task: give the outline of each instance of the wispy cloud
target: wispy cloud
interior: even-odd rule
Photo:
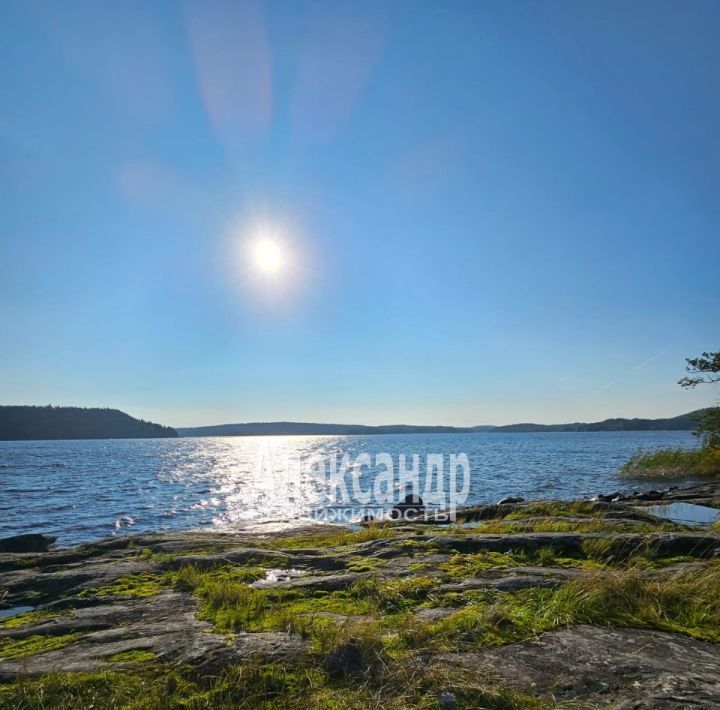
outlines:
[[[617,383],[617,380],[612,380],[614,381],[609,382],[596,390],[593,394],[599,394],[607,390]]]
[[[636,371],[641,369],[652,362],[658,359],[664,355],[666,351],[664,350],[632,368],[631,371]]]
[[[663,356],[666,351],[664,350],[661,352],[656,354],[628,370],[623,376],[618,379],[613,380],[602,386],[593,392],[594,396],[600,394],[611,388],[613,386],[618,383],[619,380],[631,373],[639,370]]]

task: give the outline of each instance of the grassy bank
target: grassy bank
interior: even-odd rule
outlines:
[[[470,589],[443,591],[442,583],[472,578],[481,572],[517,564],[516,556],[494,553],[475,555],[457,555],[438,567],[435,577],[422,570],[420,576],[397,579],[365,578],[346,591],[327,593],[253,589],[242,583],[227,582],[222,571],[203,573],[185,568],[177,577],[193,580],[200,603],[200,614],[219,631],[286,631],[309,639],[314,652],[324,656],[357,636],[367,641],[370,637],[396,661],[409,651],[444,652],[475,649],[484,645],[516,642],[567,624],[586,623],[673,631],[712,641],[720,641],[720,604],[716,591],[720,582],[720,564],[711,561],[705,568],[663,576],[645,575],[651,560],[639,554],[614,567],[555,557],[546,561],[551,565],[577,566],[581,573],[556,589],[534,589],[509,592]],[[413,615],[417,610],[434,608],[453,609],[453,613],[439,622],[424,622]],[[339,614],[347,620],[339,624],[326,615]]]
[[[720,546],[715,527],[700,532],[649,516],[622,504],[552,501],[484,509],[493,516],[474,525],[377,524],[361,530],[311,529],[257,538],[207,533],[149,535],[34,556],[30,567],[22,556],[5,559],[4,584],[21,604],[31,592],[50,607],[0,621],[1,707],[54,710],[87,707],[133,710],[213,708],[395,708],[553,708],[555,675],[547,691],[512,675],[498,674],[515,643],[527,659],[552,650],[553,634],[565,634],[554,661],[565,663],[556,678],[582,676],[582,664],[563,655],[564,644],[601,628],[613,630],[618,664],[627,643],[640,634],[645,655],[654,642],[647,633],[668,632],[680,644],[720,644],[720,561],[713,556]],[[293,579],[262,585],[279,568],[298,571]],[[207,652],[196,653],[211,638]],[[181,632],[172,626],[183,618]],[[75,672],[58,673],[65,665]]]
[[[205,710],[209,708],[266,709],[317,708],[323,710],[345,710],[349,708],[411,710],[443,707],[437,701],[452,690],[453,703],[445,707],[485,708],[489,710],[538,710],[549,707],[539,700],[507,688],[502,688],[464,669],[438,669],[410,663],[388,665],[378,668],[381,676],[371,681],[334,679],[308,659],[280,664],[249,663],[225,671],[214,679],[201,678],[189,668],[171,669],[152,665],[132,673],[116,671],[85,673],[52,674],[39,679],[21,679],[9,686],[0,686],[0,706],[20,710],[74,710],[78,708],[122,708],[126,710]]]
[[[662,450],[654,452],[637,452],[620,470],[620,476],[631,478],[676,479],[691,477],[703,477],[716,478],[720,477],[720,448],[703,448],[696,450],[677,449],[671,450]]]
[[[556,589],[530,589],[512,593],[487,590],[443,592],[437,587],[443,579],[461,579],[478,570],[457,568],[469,556],[459,555],[437,571],[438,577],[381,580],[371,576],[345,592],[307,594],[253,589],[224,571],[201,572],[184,568],[177,576],[178,585],[192,587],[200,602],[200,612],[219,629],[278,629],[305,636],[312,642],[307,652],[279,663],[246,662],[210,676],[189,667],[169,667],[157,662],[152,653],[136,651],[113,655],[111,663],[130,663],[135,669],[45,675],[41,678],[21,678],[0,688],[0,707],[31,709],[56,709],[83,707],[139,709],[264,708],[397,708],[442,708],[445,693],[456,708],[547,708],[542,701],[507,687],[480,673],[460,668],[441,667],[427,659],[438,653],[455,653],[518,642],[550,630],[578,623],[657,629],[717,642],[720,623],[720,604],[716,593],[720,567],[715,561],[699,571],[675,573],[659,577],[645,577],[638,559],[625,568],[589,569]],[[483,570],[518,563],[513,557],[485,552]],[[445,608],[450,614],[434,621],[423,621],[414,614],[419,608]],[[320,615],[332,609],[350,615],[339,625]]]

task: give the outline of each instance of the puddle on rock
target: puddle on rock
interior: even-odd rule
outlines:
[[[304,570],[296,569],[292,568],[288,569],[273,569],[275,568],[266,570],[266,575],[265,579],[258,580],[250,584],[249,586],[255,588],[260,588],[274,585],[275,584],[288,581],[292,578],[301,576],[308,573]]]
[[[670,520],[674,522],[692,525],[709,524],[714,522],[720,518],[720,509],[695,504],[680,502],[673,503],[645,506],[637,506],[637,509],[655,516]]]
[[[8,618],[32,611],[36,608],[32,606],[18,606],[14,607],[0,610],[0,620]]]

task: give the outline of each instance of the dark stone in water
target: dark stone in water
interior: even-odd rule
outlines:
[[[395,520],[404,518],[407,519],[421,515],[425,512],[426,507],[422,499],[419,495],[411,493],[405,496],[404,500],[393,507],[390,513],[390,518]]]
[[[498,501],[497,505],[513,504],[525,502],[525,498],[516,496],[515,497],[511,496],[509,497],[505,497]]]
[[[23,553],[46,552],[50,546],[56,541],[57,537],[35,533],[32,533],[3,538],[0,538],[0,552],[9,553]]]

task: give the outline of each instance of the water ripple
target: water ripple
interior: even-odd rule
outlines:
[[[348,455],[388,453],[393,457],[397,474],[398,455],[420,454],[423,468],[427,454],[467,453],[471,467],[469,503],[494,502],[505,495],[519,495],[527,498],[580,497],[619,488],[613,473],[635,450],[695,445],[689,432],[595,432],[583,433],[493,434],[262,437],[136,440],[0,442],[0,529],[2,536],[35,530],[57,535],[65,546],[101,537],[158,530],[182,530],[215,527],[226,530],[248,527],[280,527],[304,522],[314,510],[332,508],[333,483],[314,473],[303,473],[290,488],[275,485],[284,460]],[[378,470],[357,468],[363,488],[372,483]],[[395,484],[396,496],[404,486]]]

